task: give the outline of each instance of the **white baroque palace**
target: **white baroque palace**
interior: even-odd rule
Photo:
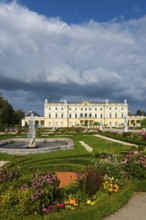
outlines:
[[[43,127],[56,128],[61,127],[84,126],[95,126],[97,125],[101,127],[114,128],[120,128],[124,127],[125,122],[125,118],[127,122],[129,127],[140,127],[141,121],[143,120],[144,116],[129,116],[128,113],[128,104],[126,99],[122,102],[111,102],[107,99],[103,101],[99,102],[92,102],[86,101],[70,103],[66,100],[62,100],[58,102],[50,102],[46,99],[44,103],[44,116],[42,117],[36,116],[34,117],[35,121],[35,124],[39,127]],[[30,118],[31,117],[25,117],[22,121],[22,126],[26,125],[25,124],[25,123],[29,124]]]
[[[128,117],[128,105],[126,100],[125,99],[123,103],[115,102],[109,102],[108,99],[99,103],[100,102],[92,102],[86,101],[73,103],[69,103],[65,100],[63,100],[59,102],[49,102],[46,98],[44,105],[44,127],[56,127],[54,128],[61,127],[83,126],[85,125],[89,126],[96,125],[101,125],[104,127],[123,127],[125,117]]]

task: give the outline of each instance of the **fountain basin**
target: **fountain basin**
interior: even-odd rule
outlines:
[[[39,139],[35,139],[36,146],[39,146],[36,148],[26,148],[26,147],[28,143],[26,139],[27,138],[14,138],[12,139],[0,140],[0,153],[3,153],[15,155],[25,155],[29,154],[46,153],[55,151],[66,150],[70,150],[74,149],[74,144],[72,140],[68,138],[57,138]]]

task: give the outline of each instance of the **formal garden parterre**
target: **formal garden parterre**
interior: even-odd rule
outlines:
[[[140,149],[132,146],[126,146],[98,138],[88,133],[86,134],[82,132],[72,133],[70,131],[70,137],[74,142],[75,146],[74,150],[53,152],[52,153],[21,156],[0,154],[0,160],[9,160],[10,162],[5,166],[0,169],[0,219],[22,219],[26,220],[33,219],[54,219],[88,219],[101,219],[105,216],[109,215],[122,206],[128,201],[135,190],[146,191],[146,155],[143,145],[140,146]],[[56,175],[56,171],[74,171],[77,175],[77,181],[61,188],[59,186],[59,180]],[[91,153],[87,152],[78,142],[82,140],[93,148],[93,152]],[[39,138],[41,134],[39,130]]]

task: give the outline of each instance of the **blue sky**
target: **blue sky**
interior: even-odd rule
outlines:
[[[146,4],[145,0],[85,0],[31,0],[20,0],[16,2],[18,2],[22,5],[27,7],[31,10],[49,17],[60,17],[60,18],[68,23],[75,23],[86,22],[91,19],[102,22],[108,21],[114,18],[118,18],[123,17],[126,19],[135,18],[137,18],[146,14]],[[12,2],[12,0],[1,0],[1,2]]]
[[[126,19],[135,18],[137,18],[146,14],[146,4],[145,0],[19,0],[19,3],[23,5],[28,7],[30,10],[38,12],[40,14],[47,15],[45,16],[52,17],[56,16],[69,23],[75,23],[86,22],[91,19],[95,20],[96,21],[103,22],[108,21],[114,18],[118,18],[123,17]]]
[[[22,0],[16,1],[0,0],[0,94],[6,98],[11,103],[15,109],[22,108],[26,113],[30,110],[34,110],[43,115],[43,104],[45,99],[52,100],[58,100],[65,98],[72,101],[81,100],[100,100],[106,98],[112,101],[117,100],[122,102],[127,98],[129,105],[129,111],[134,112],[138,109],[146,111],[145,105],[146,99],[145,92],[146,94],[146,39],[146,1],[142,0],[42,0]]]

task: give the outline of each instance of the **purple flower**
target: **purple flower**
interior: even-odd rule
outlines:
[[[32,195],[31,196],[32,201],[34,201],[38,198],[38,194],[36,193],[35,193]]]
[[[83,176],[83,173],[79,172],[78,174],[77,172],[77,178],[79,179],[83,178],[84,174]]]
[[[21,186],[21,190],[25,190],[29,187],[25,184]]]
[[[52,205],[49,205],[48,208],[44,208],[43,211],[45,213],[50,213],[52,211],[53,207]]]
[[[31,177],[32,181],[38,177],[38,174],[32,174]]]
[[[48,178],[50,179],[47,179],[48,184],[53,184],[53,183],[52,179]]]
[[[34,189],[38,188],[39,184],[35,182],[32,184],[32,186]]]
[[[45,192],[41,189],[38,189],[36,192],[36,194],[41,195]]]

